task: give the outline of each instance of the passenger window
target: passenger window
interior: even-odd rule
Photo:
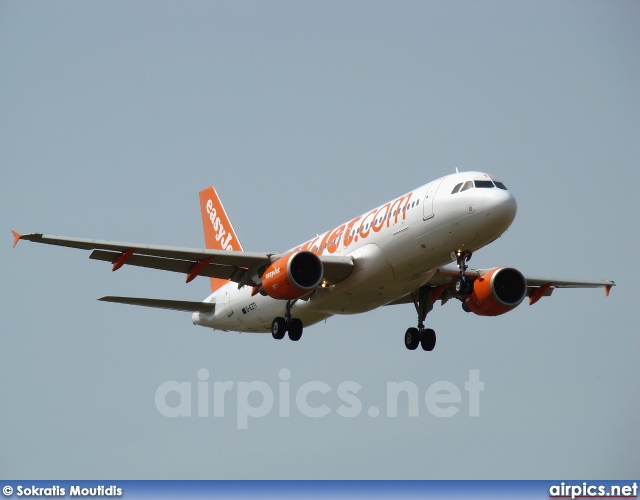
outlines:
[[[463,186],[460,190],[460,192],[462,192],[472,188],[473,186],[473,182],[471,181],[466,181]]]
[[[475,180],[474,183],[476,188],[493,188],[494,186],[493,182],[489,180]]]
[[[462,185],[462,183],[458,183],[453,189],[451,193],[452,194],[453,194],[457,193],[460,189]]]

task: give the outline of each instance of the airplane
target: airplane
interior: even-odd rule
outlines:
[[[274,339],[282,339],[287,333],[291,341],[299,341],[304,329],[334,315],[363,313],[387,305],[413,303],[418,317],[417,326],[406,329],[404,340],[406,349],[432,351],[436,343],[436,331],[425,326],[426,317],[439,299],[443,305],[451,298],[460,300],[464,311],[483,316],[497,316],[511,311],[528,297],[531,305],[558,288],[604,288],[607,297],[615,281],[582,281],[526,276],[513,267],[471,269],[467,264],[473,253],[495,241],[509,228],[516,215],[517,205],[515,198],[503,183],[485,172],[461,172],[444,176],[393,199],[282,253],[245,252],[215,190],[212,186],[199,193],[206,249],[160,246],[63,237],[34,233],[22,235],[13,230],[14,248],[20,240],[90,250],[90,258],[111,263],[113,272],[125,265],[137,266],[186,274],[187,284],[199,276],[210,277],[211,293],[203,302],[105,295],[101,301],[191,312],[193,324],[224,331],[271,333]],[[446,267],[455,261],[456,267]]]

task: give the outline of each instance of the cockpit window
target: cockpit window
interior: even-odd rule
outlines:
[[[474,183],[476,188],[493,188],[494,186],[493,182],[489,180],[475,180]]]
[[[473,181],[466,181],[460,190],[460,192],[462,192],[472,188],[473,186]]]
[[[452,194],[453,194],[457,193],[462,185],[462,183],[458,183],[453,189],[451,193]]]
[[[500,181],[496,181],[494,180],[495,185],[500,189],[507,190],[506,186],[501,182]]]

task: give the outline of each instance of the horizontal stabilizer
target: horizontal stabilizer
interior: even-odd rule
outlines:
[[[105,296],[97,299],[101,301],[125,304],[149,307],[190,312],[213,312],[215,308],[215,303],[190,301],[170,300],[132,297],[110,296]]]

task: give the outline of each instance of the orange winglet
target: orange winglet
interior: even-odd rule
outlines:
[[[202,270],[213,260],[213,256],[209,257],[209,258],[199,261],[193,265],[189,272],[186,279],[186,283],[190,282],[197,277]]]
[[[551,288],[552,284],[553,283],[548,283],[539,287],[534,291],[530,297],[530,301],[529,302],[531,306],[541,299],[547,291]]]
[[[116,271],[122,267],[130,258],[133,254],[135,250],[136,249],[130,249],[120,254],[113,263],[112,272]]]
[[[606,297],[608,297],[611,289],[612,287],[612,285],[605,285],[605,291]]]
[[[21,239],[22,235],[17,232],[12,230],[13,236],[14,236],[14,240],[13,247],[15,248],[19,240]]]

